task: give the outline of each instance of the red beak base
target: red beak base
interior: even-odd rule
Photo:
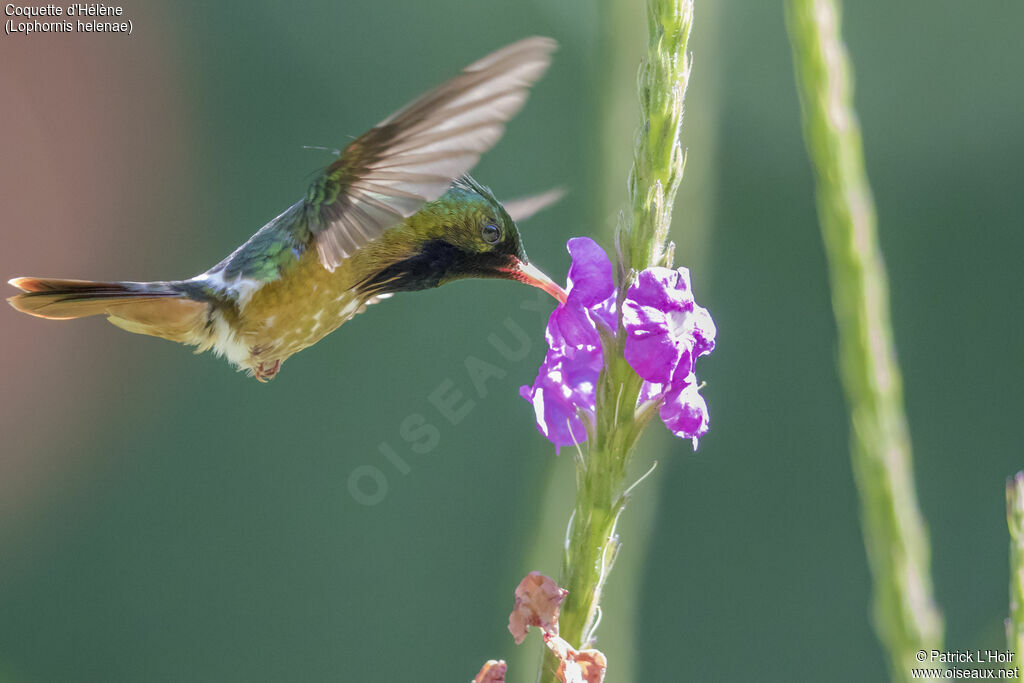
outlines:
[[[514,266],[507,271],[510,278],[541,289],[549,294],[561,303],[565,303],[567,298],[565,290],[534,265],[517,260]]]

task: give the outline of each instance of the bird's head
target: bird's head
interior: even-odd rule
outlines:
[[[519,281],[542,289],[563,303],[567,295],[561,287],[528,261],[515,222],[490,191],[468,176],[463,176],[439,199],[426,205],[397,228],[392,240],[384,239],[383,250],[389,241],[404,251],[401,256],[363,281],[360,287],[369,295],[432,288],[455,280],[467,278],[499,278]]]

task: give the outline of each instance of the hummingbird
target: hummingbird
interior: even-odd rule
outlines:
[[[210,350],[263,383],[273,378],[290,356],[312,345],[374,303],[399,292],[429,289],[463,278],[503,278],[536,286],[563,302],[566,292],[528,260],[514,219],[526,217],[555,198],[550,194],[505,207],[489,189],[467,175],[479,158],[499,140],[508,121],[521,109],[533,84],[545,73],[557,43],[549,38],[530,37],[504,47],[467,66],[459,75],[418,98],[348,144],[331,164],[315,178],[304,197],[277,216],[215,266],[191,279],[153,282],[95,281],[23,277],[8,281],[22,292],[7,300],[15,309],[42,318],[69,319],[101,314],[126,331],[158,337],[196,347],[196,354]]]

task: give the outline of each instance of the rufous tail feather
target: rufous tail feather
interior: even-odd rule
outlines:
[[[149,335],[184,343],[195,343],[196,335],[200,334],[208,319],[209,304],[189,298],[184,292],[176,290],[167,283],[111,282],[23,277],[10,280],[10,284],[22,290],[18,295],[8,298],[8,302],[17,310],[42,318],[55,319],[70,319],[96,315],[106,315],[111,323],[130,332]]]

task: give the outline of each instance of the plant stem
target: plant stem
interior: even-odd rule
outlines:
[[[829,264],[833,308],[837,322],[840,372],[852,423],[852,464],[860,498],[863,534],[874,582],[873,611],[875,628],[887,652],[893,681],[909,680],[917,651],[941,648],[943,624],[933,600],[928,535],[916,499],[909,434],[903,407],[902,382],[892,336],[886,272],[877,240],[875,210],[865,170],[860,129],[852,102],[852,82],[849,59],[840,34],[840,13],[834,0],[787,0],[787,21],[802,111],[805,143],[815,172],[819,219]]]
[[[614,529],[627,501],[626,472],[640,434],[653,413],[637,416],[636,405],[642,382],[623,357],[623,337],[621,329],[604,337],[605,366],[598,381],[595,420],[586,451],[581,450],[577,463],[577,495],[567,540],[560,584],[569,591],[559,619],[560,636],[578,648],[591,646],[600,611],[600,596],[621,544]],[[633,166],[629,178],[629,209],[621,215],[616,235],[617,256],[616,273],[620,297],[624,296],[632,272],[654,265],[670,265],[671,249],[666,247],[675,195],[683,174],[684,155],[679,137],[683,114],[683,104],[691,63],[685,52],[693,15],[693,0],[648,0],[649,52],[640,69],[638,87],[641,110],[641,126],[635,142]],[[555,681],[556,658],[546,652],[540,680]]]
[[[685,156],[680,137],[684,101],[692,62],[686,51],[693,18],[693,0],[649,0],[647,4],[649,39],[648,55],[641,66],[637,84],[641,113],[641,126],[635,142],[633,163],[628,182],[630,212],[621,217],[616,236],[619,261],[618,280],[622,296],[630,269],[638,271],[653,265],[672,265],[665,262],[666,246],[675,196],[683,175]]]
[[[626,469],[646,420],[636,420],[634,410],[642,381],[622,357],[622,343],[614,341],[611,352],[606,352],[606,367],[599,380],[595,432],[588,448],[577,458],[577,496],[568,533],[560,585],[570,590],[558,618],[560,636],[579,648],[591,647],[600,612],[599,604],[604,586],[621,545],[614,529],[627,501],[625,490]],[[541,680],[557,681],[554,674],[559,661],[547,651],[542,667]]]
[[[1011,664],[1020,668],[1024,651],[1024,472],[1019,472],[1016,476],[1008,479],[1006,487],[1007,519],[1010,538],[1010,556],[1009,615],[1006,624],[1008,647],[1014,654]]]

